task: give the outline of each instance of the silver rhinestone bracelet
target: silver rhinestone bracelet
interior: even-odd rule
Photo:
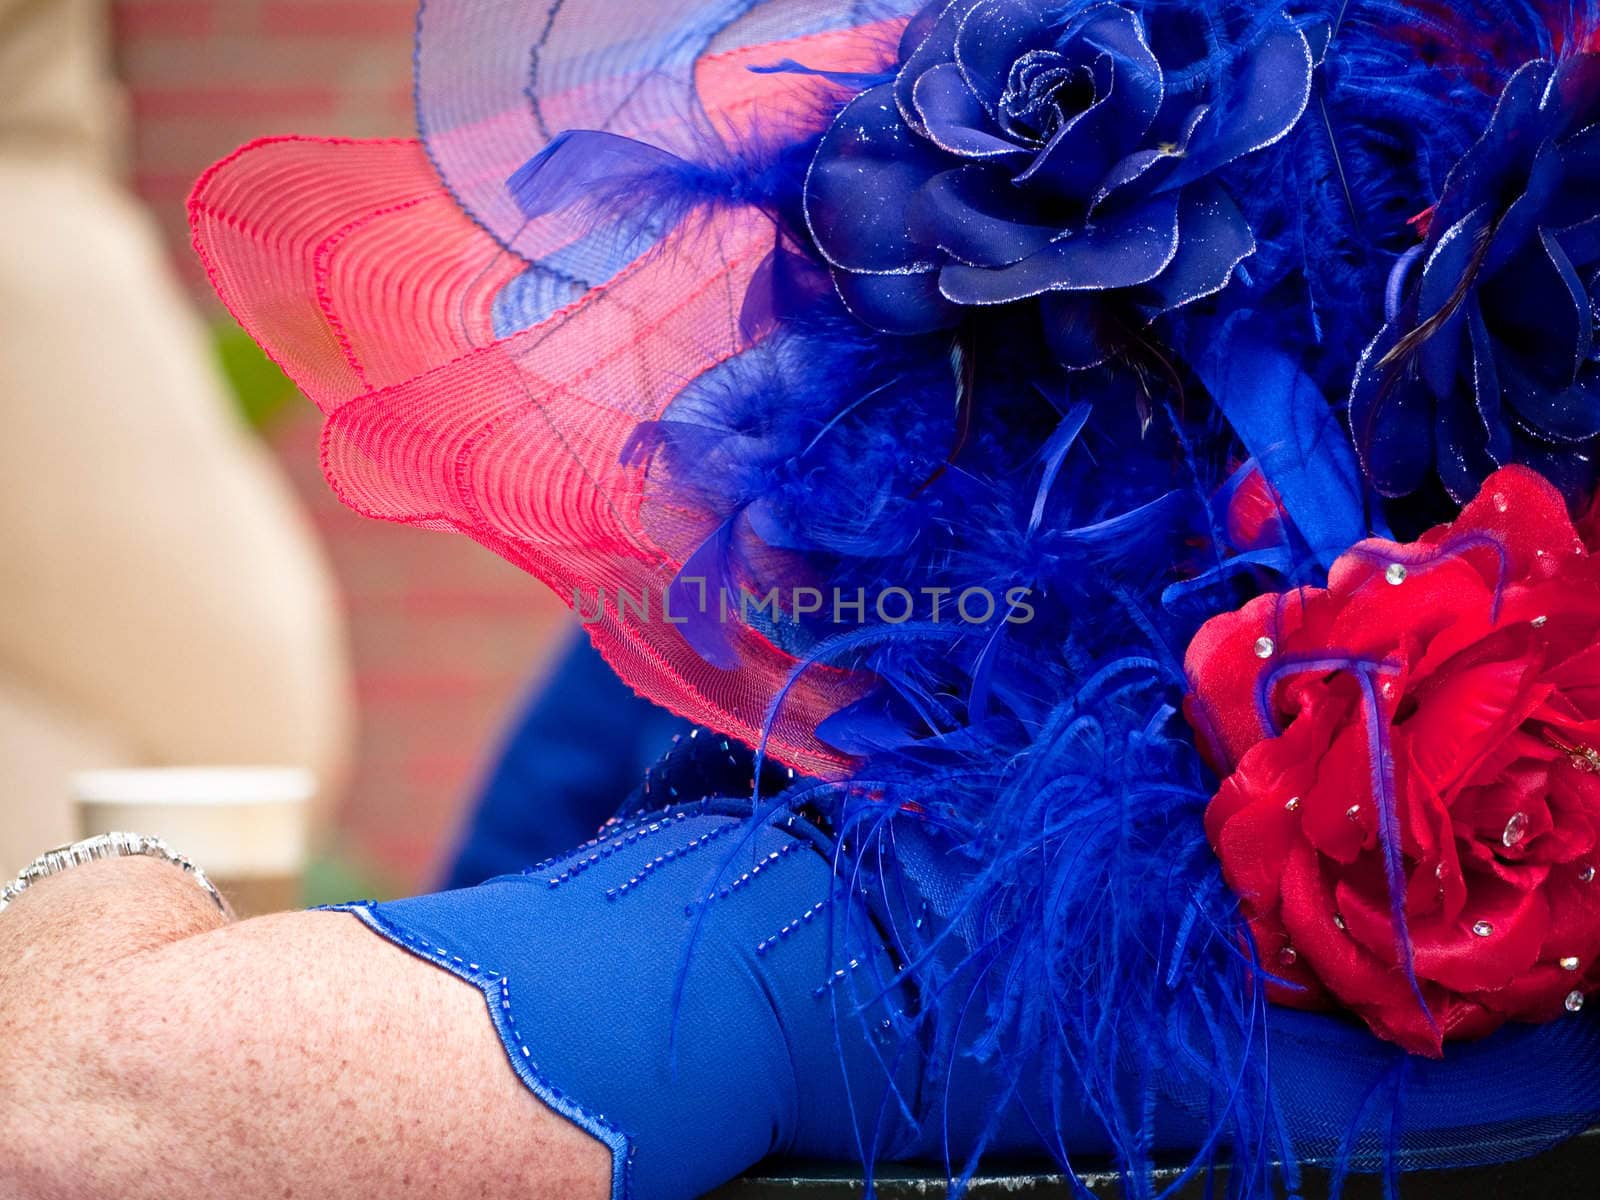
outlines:
[[[92,861],[126,857],[149,857],[175,865],[192,878],[225,915],[230,913],[225,900],[200,867],[186,857],[174,851],[160,838],[133,833],[113,832],[49,850],[24,869],[14,881],[0,888],[0,913],[33,884],[40,880]]]

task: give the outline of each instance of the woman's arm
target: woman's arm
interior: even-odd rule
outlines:
[[[145,858],[92,863],[36,884],[0,916],[0,1195],[25,1200],[166,1200],[180,1193],[238,1200],[409,1196],[581,1200],[606,1196],[611,1165],[606,1148],[544,1106],[513,1074],[476,990],[374,936],[344,913],[299,913],[228,925],[193,882],[172,866]]]

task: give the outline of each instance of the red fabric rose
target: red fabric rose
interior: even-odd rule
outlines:
[[[1600,977],[1600,561],[1572,524],[1559,493],[1533,471],[1511,466],[1494,474],[1457,520],[1408,545],[1369,539],[1334,563],[1328,587],[1264,596],[1203,626],[1188,651],[1188,716],[1223,783],[1206,812],[1208,834],[1230,885],[1241,898],[1276,1000],[1298,1007],[1346,1006],[1380,1035],[1415,1052],[1439,1057],[1445,1039],[1482,1036],[1509,1020],[1543,1021],[1577,1009]]]

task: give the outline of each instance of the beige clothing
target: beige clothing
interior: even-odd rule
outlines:
[[[0,450],[0,876],[72,830],[65,781],[72,770],[106,765],[259,763],[304,765],[337,785],[349,726],[345,655],[334,589],[308,529],[264,450],[232,413],[201,325],[174,281],[150,221],[105,171],[100,139],[109,122],[97,39],[98,7],[87,0],[0,0]]]

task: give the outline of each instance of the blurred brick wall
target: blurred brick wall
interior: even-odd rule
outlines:
[[[127,95],[131,138],[129,170],[135,190],[152,206],[176,244],[186,243],[182,201],[204,166],[252,138],[281,133],[338,134],[357,137],[407,135],[413,130],[410,87],[411,48],[417,0],[112,0],[115,53]],[[193,271],[188,254],[182,264]]]
[[[359,519],[336,503],[317,470],[318,415],[307,403],[274,423],[270,436],[328,548],[348,602],[360,723],[354,776],[338,812],[342,841],[359,862],[407,890],[430,883],[510,709],[535,671],[546,661],[563,607],[534,581],[464,538]],[[411,133],[410,62],[415,0],[117,0],[113,5],[116,57],[129,102],[129,179],[168,233],[176,260],[202,303],[212,305],[189,249],[183,202],[195,178],[210,163],[251,138],[284,132],[386,137]]]

